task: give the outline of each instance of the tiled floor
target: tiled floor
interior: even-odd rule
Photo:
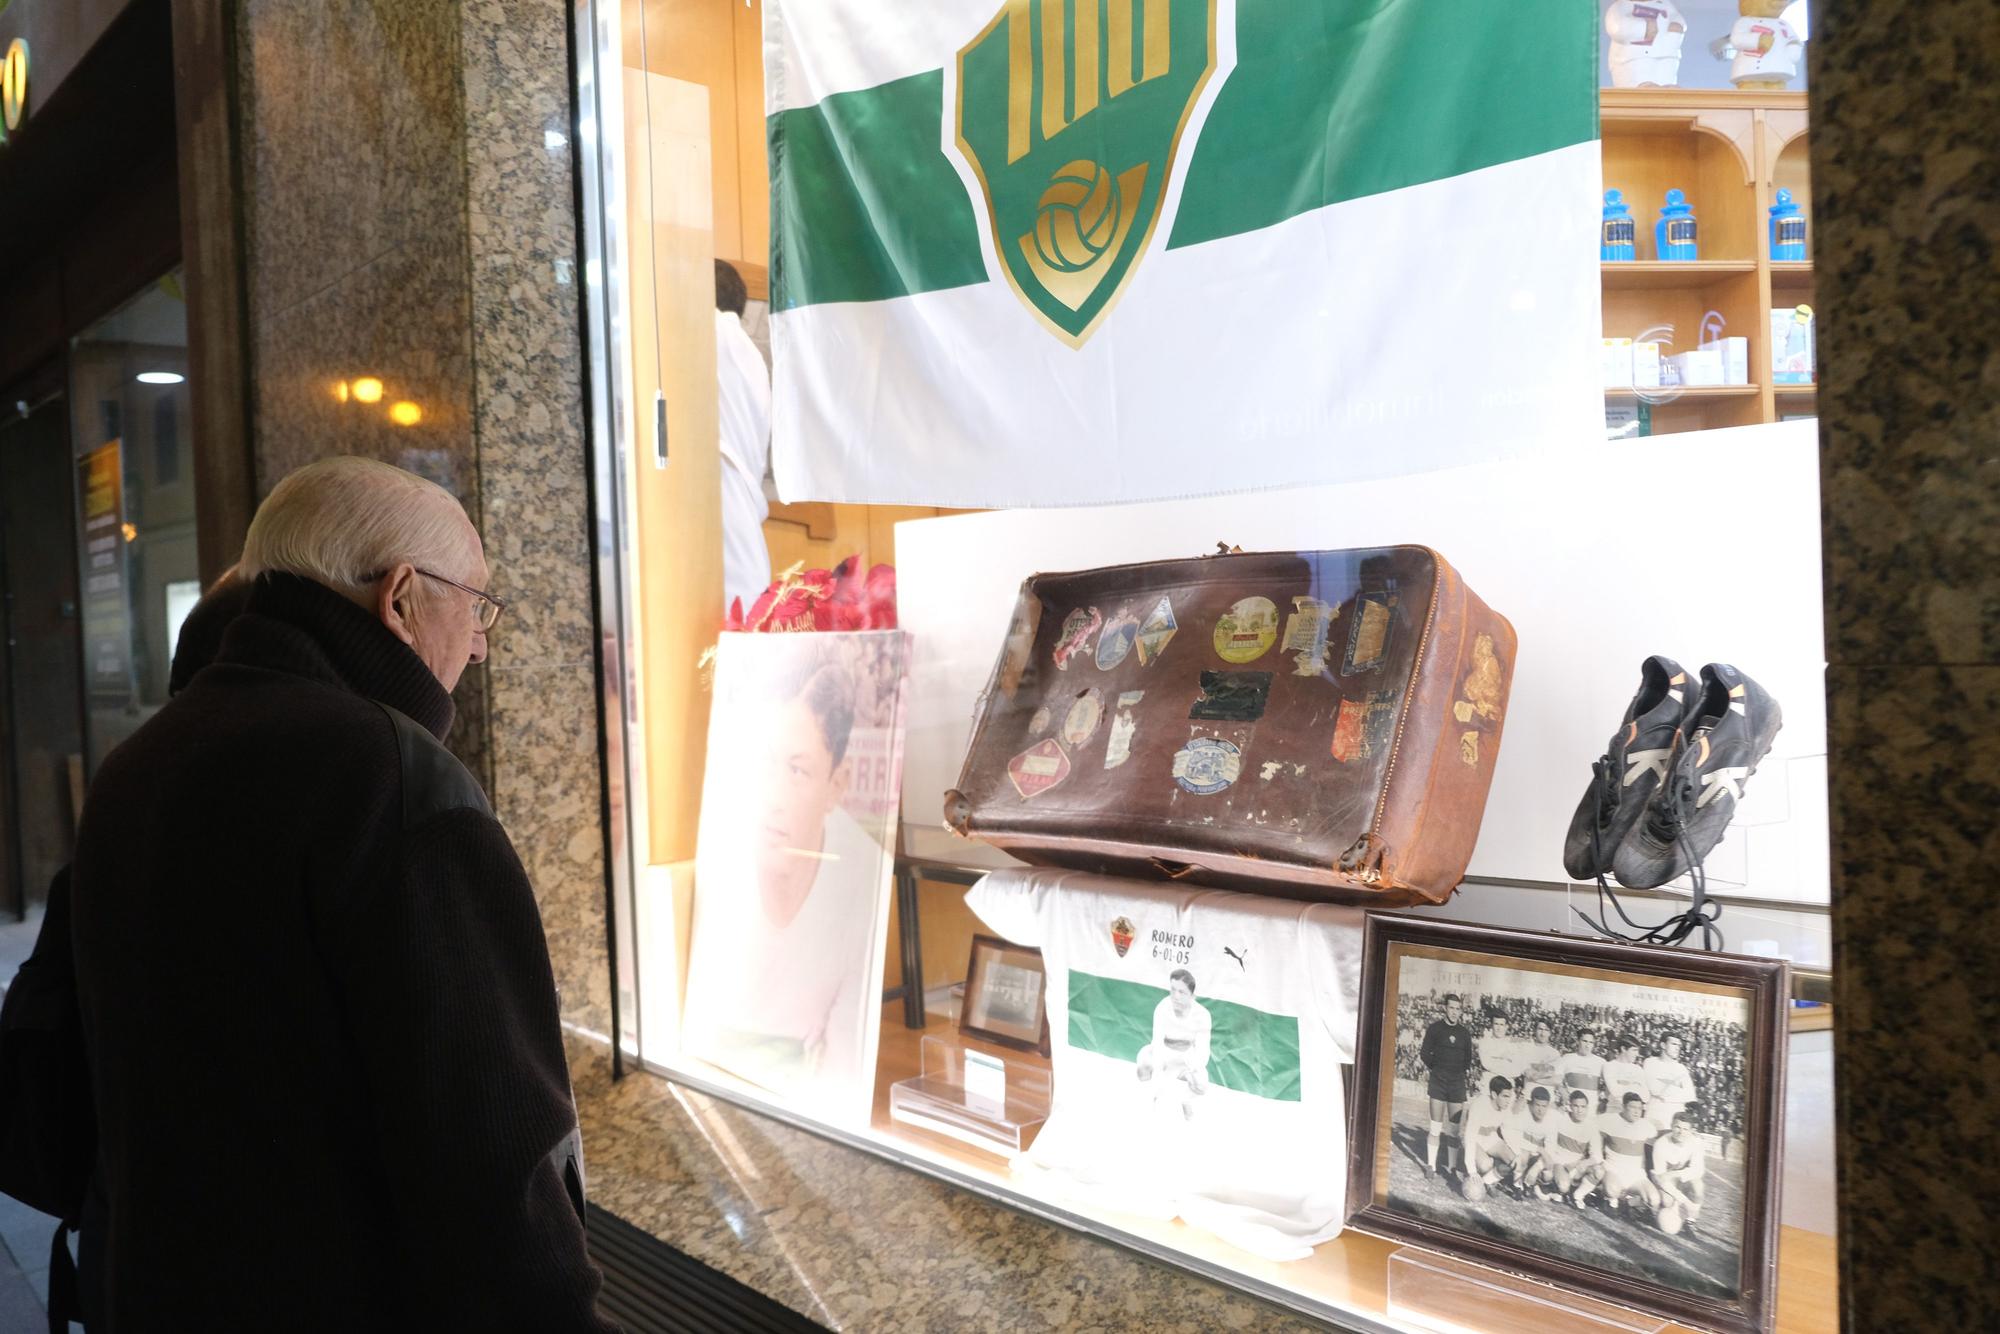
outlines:
[[[3,991],[20,965],[31,953],[42,923],[42,908],[37,905],[32,907],[26,919],[18,922],[11,920],[11,914],[0,913],[0,941],[0,991]]]
[[[24,1334],[44,1327],[51,1240],[56,1220],[32,1210],[9,1197],[0,1194],[0,1331]]]

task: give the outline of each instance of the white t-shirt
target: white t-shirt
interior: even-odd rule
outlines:
[[[1645,1149],[1659,1134],[1658,1128],[1649,1120],[1642,1118],[1636,1121],[1627,1120],[1621,1112],[1607,1111],[1599,1116],[1596,1123],[1607,1165],[1619,1172],[1645,1174]]]
[[[1606,1062],[1600,1055],[1572,1052],[1561,1056],[1555,1071],[1558,1086],[1554,1091],[1566,1107],[1571,1092],[1582,1091],[1589,1095],[1589,1105],[1593,1114],[1597,1108],[1597,1096]]]
[[[1500,1136],[1507,1123],[1517,1114],[1518,1102],[1510,1100],[1504,1112],[1495,1105],[1489,1088],[1468,1099],[1463,1116],[1462,1128],[1466,1142],[1485,1144]]]
[[[1561,1054],[1554,1046],[1525,1038],[1523,1042],[1525,1083],[1522,1092],[1524,1100],[1536,1087],[1548,1088],[1553,1098],[1558,1085],[1557,1067]]]
[[[1477,1039],[1476,1051],[1483,1076],[1489,1078],[1494,1075],[1501,1075],[1517,1081],[1528,1063],[1527,1045],[1517,1036],[1498,1037],[1490,1034]]]
[[[885,851],[846,811],[836,808],[825,821],[819,868],[805,900],[787,924],[775,924],[766,913],[758,887],[754,847],[706,839],[698,865],[683,1040],[689,1052],[776,1092],[815,1103],[844,1120],[853,1120],[856,1100],[865,1115],[869,1094],[867,1026],[880,1021],[873,994],[882,970],[877,947],[887,906],[889,860]]]
[[[1692,1176],[1699,1179],[1705,1171],[1705,1151],[1700,1135],[1689,1133],[1683,1143],[1675,1143],[1670,1135],[1663,1135],[1654,1141],[1652,1147],[1654,1170],[1666,1176]]]
[[[1683,1062],[1662,1056],[1653,1056],[1644,1061],[1643,1068],[1648,1084],[1648,1110],[1653,1119],[1664,1125],[1670,1124],[1673,1116],[1695,1098],[1695,1089],[1690,1072]]]
[[[1629,1093],[1637,1093],[1643,1098],[1650,1098],[1650,1084],[1644,1067],[1639,1064],[1609,1059],[1602,1068],[1602,1078],[1609,1095],[1607,1112],[1616,1113],[1622,1108],[1624,1096]]]
[[[1351,1059],[1357,1010],[1363,914],[1355,908],[1150,884],[1045,867],[992,872],[971,891],[967,903],[997,935],[1044,951],[1054,1071],[1052,1112],[1035,1142],[1015,1167],[1084,1202],[1165,1218],[1175,1216],[1267,1259],[1295,1259],[1340,1232],[1346,1205],[1345,1111],[1341,1065]],[[1165,1100],[1137,1076],[1139,1052],[1152,1041],[1154,1017],[1178,968],[1195,977],[1195,1002],[1209,1014],[1207,1085],[1201,1093]]]
[[[1601,1155],[1602,1139],[1597,1127],[1597,1114],[1593,1111],[1579,1123],[1565,1112],[1557,1123],[1550,1149],[1552,1161],[1565,1165],[1573,1165]],[[1556,1117],[1552,1112],[1550,1120],[1555,1121]]]
[[[1519,1153],[1541,1157],[1549,1156],[1554,1142],[1554,1136],[1568,1121],[1568,1117],[1551,1109],[1538,1120],[1534,1116],[1531,1106],[1518,1112],[1503,1125],[1502,1132],[1507,1141]]]
[[[1213,1021],[1207,1007],[1191,1002],[1185,1015],[1176,1013],[1171,993],[1154,1008],[1151,1043],[1154,1061],[1169,1064],[1178,1062],[1195,1069],[1205,1070],[1209,1061]]]
[[[769,510],[762,483],[770,450],[771,390],[769,373],[760,353],[734,312],[718,310],[715,314],[724,570],[724,611],[732,599],[740,597],[745,615],[772,580],[771,562],[762,527]]]

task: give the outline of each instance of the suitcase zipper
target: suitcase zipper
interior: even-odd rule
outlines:
[[[1433,589],[1425,625],[1416,651],[1410,676],[1411,686],[1406,695],[1399,718],[1383,780],[1381,793],[1366,838],[1371,843],[1378,843],[1409,713],[1414,704],[1415,683],[1420,679],[1429,642],[1438,616],[1444,567],[1441,559],[1433,551],[1434,569]],[[1373,885],[1381,880],[1379,857],[1370,856],[1368,865],[1359,876],[1363,883]]]

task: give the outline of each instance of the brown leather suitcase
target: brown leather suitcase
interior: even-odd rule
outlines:
[[[1471,856],[1498,751],[1517,641],[1511,625],[1476,596],[1441,555],[1421,546],[1339,551],[1235,554],[1031,576],[1023,585],[1010,633],[983,697],[958,786],[945,797],[945,821],[954,829],[1035,863],[1308,897],[1392,905],[1445,900],[1459,884]]]

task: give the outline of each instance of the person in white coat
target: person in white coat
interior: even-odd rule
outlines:
[[[728,262],[715,260],[717,310],[715,314],[721,473],[721,512],[723,533],[724,611],[739,597],[746,615],[771,581],[770,558],[762,527],[769,510],[762,484],[769,456],[772,395],[769,374],[762,355],[741,324],[748,297],[742,278]]]

